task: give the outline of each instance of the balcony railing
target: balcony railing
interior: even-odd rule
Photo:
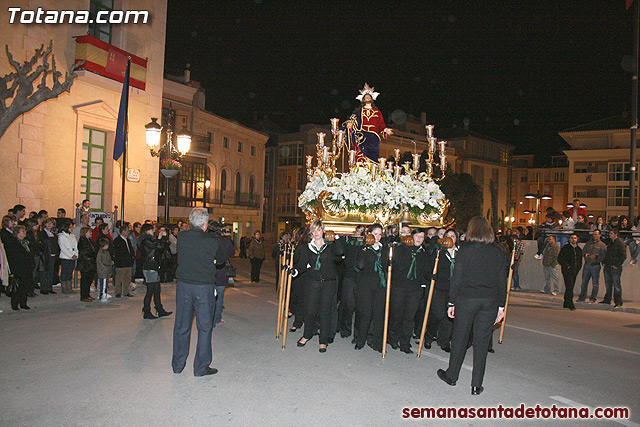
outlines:
[[[233,191],[229,191],[213,190],[215,191],[210,191],[207,197],[207,205],[218,204],[223,205],[238,206],[254,208],[260,208],[262,200],[262,196],[258,194],[242,193],[237,193]],[[170,197],[170,206],[185,207],[193,207],[204,206],[205,198],[174,197]],[[159,206],[164,206],[164,196],[159,194],[158,201]]]

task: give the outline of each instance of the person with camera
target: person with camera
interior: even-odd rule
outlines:
[[[209,221],[208,231],[213,234],[219,244],[227,254],[230,260],[220,265],[216,264],[216,281],[215,279],[216,297],[213,328],[219,324],[224,324],[224,321],[221,317],[223,309],[224,293],[227,285],[229,281],[231,264],[230,259],[235,253],[235,249],[231,237],[231,233],[225,227],[229,225],[221,222]]]
[[[173,313],[164,309],[161,302],[160,269],[160,262],[161,252],[166,245],[167,235],[164,229],[160,231],[157,238],[155,236],[155,229],[154,225],[145,223],[141,228],[141,235],[138,241],[138,244],[141,251],[143,272],[147,290],[144,299],[142,312],[143,311],[143,319],[154,319],[172,314]],[[154,316],[151,312],[150,304],[152,296],[158,317]]]

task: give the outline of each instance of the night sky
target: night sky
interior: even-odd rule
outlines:
[[[631,76],[623,67],[623,57],[632,53],[632,11],[625,11],[625,0],[597,1],[454,1],[354,2],[245,0],[192,2],[169,0],[165,68],[166,73],[181,74],[186,63],[191,64],[192,77],[207,89],[207,110],[250,126],[264,119],[288,131],[295,131],[304,123],[328,124],[330,116],[346,119],[357,104],[355,97],[366,81],[381,93],[376,102],[388,124],[403,117],[405,113],[419,117],[422,110],[437,128],[468,123],[471,130],[518,146],[517,153],[554,153],[565,146],[556,132],[631,109]]]

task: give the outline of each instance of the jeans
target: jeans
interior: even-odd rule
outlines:
[[[520,265],[514,264],[513,268],[512,283],[512,289],[520,289],[519,278],[519,274],[518,270],[519,266]]]
[[[60,277],[61,281],[71,281],[73,278],[73,272],[75,268],[76,260],[72,259],[60,259],[61,270]]]
[[[615,305],[622,305],[621,277],[621,268],[615,269],[606,265],[603,270],[606,289],[606,293],[604,297],[603,302],[610,304],[613,290],[613,297]]]
[[[212,335],[215,298],[215,285],[198,285],[185,283],[179,280],[176,287],[176,310],[173,334],[173,346],[172,367],[174,373],[180,373],[184,369],[189,352],[191,331],[194,311],[198,330],[198,336],[194,361],[194,376],[201,376],[206,373],[212,360]]]
[[[99,299],[101,299],[106,296],[106,295],[108,288],[108,278],[98,278],[99,288]]]
[[[559,292],[558,281],[558,276],[557,267],[547,267],[543,267],[545,280],[544,292],[549,293],[551,292],[552,284],[553,286],[553,292]]]
[[[601,268],[601,264],[587,264],[585,263],[583,268],[582,279],[581,291],[578,298],[579,301],[584,301],[587,295],[589,280],[592,279],[592,291],[590,299],[592,301],[596,301],[599,289],[599,279]]]
[[[223,309],[223,302],[224,294],[226,287],[225,285],[220,286],[216,285],[215,287],[217,295],[216,298],[214,316],[214,324],[213,322],[214,327],[220,323],[222,319],[221,317]]]

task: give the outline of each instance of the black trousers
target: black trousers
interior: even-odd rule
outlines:
[[[426,308],[428,292],[428,288],[422,287],[421,290],[421,296],[419,300],[417,311],[414,318],[414,333],[417,337],[420,335],[424,318],[424,315]]]
[[[28,293],[31,292],[33,280],[32,277],[29,277],[22,281],[22,278],[18,278],[18,291],[11,296],[11,304],[12,308],[25,307],[27,306]],[[28,275],[32,276],[32,274]]]
[[[305,282],[305,312],[304,321],[305,325],[303,337],[308,340],[312,338],[315,332],[315,320],[318,315],[320,322],[320,327],[319,342],[324,345],[328,344],[329,338],[332,334],[331,327],[331,315],[332,307],[335,303],[337,288],[337,283],[335,280],[322,282],[312,280]]]
[[[370,328],[371,326],[371,335],[369,338],[369,345],[376,350],[382,350],[382,338],[384,323],[384,317],[386,293],[386,289],[380,286],[377,281],[364,279],[359,280],[356,286],[356,297],[355,301],[356,305],[356,345],[360,347],[364,346]]]
[[[264,260],[265,259],[255,258],[256,257],[250,259],[251,265],[251,281],[254,282],[259,282],[260,278],[260,272],[262,264]]]
[[[401,349],[409,349],[411,346],[410,341],[412,336],[414,325],[414,320],[422,292],[420,287],[414,287],[392,286],[390,298],[390,322],[389,327],[388,342],[393,343],[398,343]]]
[[[342,282],[342,293],[339,308],[339,331],[342,337],[346,337],[350,336],[352,332],[353,318],[355,307],[355,294],[356,278],[345,276]]]
[[[449,319],[447,314],[448,304],[448,297],[449,291],[435,288],[433,294],[432,300],[425,337],[425,342],[431,342],[435,339],[440,347],[450,347],[450,343],[453,324],[452,319]]]
[[[291,313],[295,316],[294,322],[292,326],[299,328],[304,324],[304,314],[305,310],[304,305],[305,298],[304,297],[304,279],[294,278],[293,277],[291,286],[290,305],[290,309]]]
[[[574,306],[573,302],[575,281],[578,273],[579,272],[563,268],[561,269],[565,285],[564,301],[564,305]]]
[[[482,386],[485,370],[488,350],[498,309],[497,301],[492,298],[459,298],[456,302],[449,365],[446,374],[449,379],[457,381],[466,353],[470,334],[473,332],[473,366],[471,386],[476,387]]]
[[[95,272],[91,271],[80,271],[81,276],[80,283],[80,299],[86,299],[90,297],[90,287],[94,279]]]
[[[161,312],[164,311],[162,306],[161,299],[161,286],[160,282],[156,282],[152,283],[146,283],[146,293],[143,302],[143,312],[150,312],[151,308],[150,307],[151,300],[153,297],[155,307],[157,312]]]
[[[194,365],[194,376],[202,376],[207,370],[212,360],[212,335],[215,304],[214,285],[195,285],[178,281],[176,288],[176,309],[173,336],[173,346],[172,367],[174,373],[180,373],[184,369],[189,352],[190,338],[194,312],[198,329],[198,335]]]

